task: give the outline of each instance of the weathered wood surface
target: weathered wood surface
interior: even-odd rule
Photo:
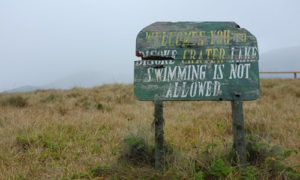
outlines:
[[[223,100],[253,100],[258,98],[259,92],[258,61],[232,62],[214,63],[188,64],[183,64],[179,61],[173,60],[148,60],[146,61],[135,61],[134,75],[135,73],[134,82],[134,95],[140,100],[150,101],[155,99],[166,100],[214,100],[218,101]]]
[[[218,60],[253,59],[258,60],[258,55],[257,42],[255,37],[245,29],[241,28],[234,22],[157,22],[146,27],[142,30],[139,33],[136,40],[136,55],[142,57],[142,59],[175,59],[214,60]]]
[[[158,22],[144,28],[137,36],[136,51],[138,56],[142,57],[142,61],[135,61],[134,68],[134,90],[136,97],[140,100],[146,100],[151,101],[156,99],[163,100],[253,100],[259,98],[259,77],[258,60],[259,56],[256,39],[251,33],[232,22]]]
[[[234,144],[233,145],[235,150],[236,150],[239,160],[239,162],[242,167],[246,167],[247,163],[246,145],[245,140],[244,121],[242,101],[232,101],[231,103],[232,109],[233,129],[233,140]]]
[[[163,109],[163,102],[159,100],[155,100],[157,101],[154,101],[155,108],[154,112],[154,116],[155,134],[155,168],[159,170],[160,169],[162,168],[162,161],[164,154],[164,128]]]

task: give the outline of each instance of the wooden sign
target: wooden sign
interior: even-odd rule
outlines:
[[[251,33],[232,22],[157,22],[147,27],[140,31],[137,37],[136,48],[136,54],[143,60],[134,62],[134,92],[136,97],[140,100],[152,101],[155,100],[254,100],[259,97],[259,75],[258,62],[259,56],[256,38]]]
[[[259,75],[258,62],[259,56],[256,38],[249,32],[245,29],[241,28],[234,22],[157,22],[145,28],[139,32],[136,42],[136,55],[142,58],[142,60],[134,62],[134,93],[138,100],[154,101],[155,109],[154,115],[155,133],[155,169],[162,169],[163,145],[164,141],[163,118],[163,100],[215,100],[219,101],[226,100],[231,101],[232,108],[233,130],[233,146],[237,153],[240,165],[244,167],[247,165],[244,124],[242,101],[247,100],[256,100],[259,96]]]
[[[136,42],[136,55],[145,60],[148,59],[167,59],[190,60],[235,60],[258,59],[257,46],[256,38],[249,32],[245,29],[241,28],[235,22],[158,22],[146,27],[139,32]]]

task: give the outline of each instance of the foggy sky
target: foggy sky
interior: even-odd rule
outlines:
[[[138,59],[135,55],[135,40],[138,33],[142,28],[156,21],[234,21],[257,37],[260,54],[275,49],[300,45],[300,0],[250,0],[246,1],[236,0],[209,0],[205,1],[195,0],[153,0],[149,1],[137,0],[110,0],[106,1],[98,0],[0,0],[0,91],[26,85],[43,85],[72,74],[81,72],[98,71],[109,76],[117,77],[122,73],[122,82],[133,82],[133,61]]]

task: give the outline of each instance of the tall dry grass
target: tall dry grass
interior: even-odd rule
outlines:
[[[153,120],[153,103],[137,101],[133,94],[133,85],[105,85],[90,89],[76,88],[69,90],[39,90],[34,92],[17,94],[0,94],[0,179],[91,179],[97,177],[116,179],[172,179],[190,179],[195,177],[195,159],[199,158],[199,153],[207,148],[207,145],[214,144],[214,151],[220,151],[232,143],[232,123],[230,102],[190,102],[164,102],[165,134],[165,139],[167,143],[173,150],[172,162],[161,172],[155,171],[151,166],[143,165],[131,165],[119,159],[124,152],[124,138],[131,135],[143,137],[149,144],[153,144],[153,129],[151,125]],[[291,149],[300,150],[300,80],[277,80],[261,80],[261,97],[255,101],[244,102],[244,110],[246,134],[258,136],[262,140],[270,144],[280,146],[284,149]],[[299,172],[300,158],[300,153],[291,155],[287,160],[287,165],[293,168]],[[16,106],[6,101],[13,96],[20,96],[26,103],[22,106]],[[238,174],[232,172],[226,179],[238,178]],[[267,175],[260,174],[260,178],[271,178]],[[283,178],[280,175],[273,178]]]

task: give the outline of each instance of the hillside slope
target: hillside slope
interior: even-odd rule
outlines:
[[[76,88],[69,90],[39,90],[34,92],[19,94],[0,94],[0,179],[92,179],[96,177],[102,178],[121,179],[193,179],[204,175],[209,178],[219,175],[224,178],[233,179],[238,179],[244,174],[234,165],[230,165],[230,161],[225,158],[220,159],[232,146],[232,126],[230,102],[164,102],[165,130],[165,139],[170,150],[166,154],[165,163],[166,167],[163,172],[156,171],[141,159],[138,159],[131,165],[132,158],[126,145],[134,146],[140,150],[134,153],[141,158],[146,154],[146,147],[150,147],[149,152],[152,153],[153,137],[153,103],[137,101],[133,96],[133,85],[126,85],[114,84],[87,89],[81,88]],[[279,152],[279,146],[290,153],[285,160],[286,166],[292,167],[294,175],[300,172],[300,153],[294,155],[294,150],[300,150],[300,80],[262,80],[261,96],[258,100],[244,103],[244,110],[246,134],[260,139],[252,147],[264,150],[271,148],[270,154],[261,157],[261,161],[252,162],[249,171],[250,175],[259,179],[290,177],[285,169],[274,171],[270,170],[278,160],[273,151]],[[225,170],[220,172],[216,168],[220,166]],[[140,137],[144,140],[131,138],[125,137]],[[225,165],[221,164],[224,159]]]

